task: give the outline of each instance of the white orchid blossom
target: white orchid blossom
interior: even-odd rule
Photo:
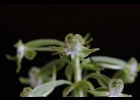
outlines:
[[[24,45],[20,45],[17,49],[17,53],[20,54],[20,59],[24,59],[23,58],[25,54],[24,52],[25,50],[25,46]]]
[[[69,56],[70,55],[72,59],[76,57],[75,56],[79,57],[81,60],[82,58],[85,59],[82,57],[85,57],[92,53],[93,52],[97,51],[100,49],[98,48],[89,49],[83,46],[83,45],[85,42],[85,41],[82,37],[82,36],[78,34],[72,35],[74,34],[68,34],[65,38],[65,46],[64,47],[60,47],[50,46],[50,47],[52,50],[60,52],[61,55],[62,53],[62,56]]]
[[[119,80],[115,79],[112,79],[109,84],[109,97],[120,97],[124,94],[121,93],[124,87],[122,80],[118,79]]]
[[[31,60],[36,56],[36,52],[33,50],[29,48],[22,43],[22,40],[19,40],[14,46],[16,49],[17,47],[17,56],[16,54],[17,58],[17,68],[16,72],[19,72],[21,68],[21,64],[22,60],[24,57],[29,60]]]
[[[121,79],[111,79],[108,85],[108,87],[101,87],[96,89],[92,91],[87,91],[97,97],[133,97],[131,95],[123,94],[122,92],[124,88],[124,85]]]

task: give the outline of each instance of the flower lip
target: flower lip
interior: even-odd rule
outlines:
[[[111,97],[116,97],[120,96],[121,93],[124,87],[122,80],[118,79],[112,79],[109,86],[110,97],[113,96]]]
[[[132,57],[128,62],[127,65],[131,73],[134,74],[138,72],[138,64],[136,59]]]
[[[67,42],[66,45],[65,51],[67,55],[71,55],[71,58],[75,58],[73,57],[78,56],[80,55],[81,48],[80,47],[80,43],[73,41],[71,42]]]
[[[25,49],[24,45],[22,45],[17,48],[17,53],[21,55],[20,58],[21,56],[21,60],[24,56],[24,53]]]

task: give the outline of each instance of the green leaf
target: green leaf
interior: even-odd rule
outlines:
[[[121,98],[122,97],[132,97],[132,95],[122,94]]]
[[[89,81],[85,81],[83,79],[80,83],[82,86],[86,88],[86,91],[88,89],[93,90],[94,88],[93,84]]]
[[[13,61],[17,61],[17,56],[11,56],[8,54],[6,54],[6,58],[9,60]]]
[[[41,95],[41,96],[46,97],[54,91],[54,87],[53,89],[49,90]]]
[[[28,48],[33,48],[37,47],[46,46],[54,45],[63,46],[65,45],[64,42],[54,39],[36,39],[38,40],[33,40],[26,43],[25,46],[30,47]]]
[[[97,80],[101,86],[106,87],[108,87],[108,84],[110,80],[111,79],[106,76],[102,74],[94,73],[92,73],[87,75],[84,77],[84,80],[86,80],[90,78],[92,78],[97,79]]]
[[[103,81],[102,83],[102,80],[97,80],[99,84],[103,87],[107,87],[107,83],[106,85]]]
[[[96,71],[96,69],[94,65],[89,63],[83,63],[82,65],[81,63],[81,68],[88,70]]]
[[[87,89],[83,89],[83,95],[84,97],[88,97],[88,94]]]
[[[96,97],[106,97],[110,94],[109,93],[108,91],[91,91],[89,90],[87,91]]]
[[[53,66],[52,79],[54,82],[56,79],[56,66]],[[51,89],[42,94],[41,95],[41,96],[46,97],[53,92],[54,88]]]
[[[124,69],[123,68],[123,66],[115,65],[108,64],[104,63],[98,63],[98,66],[109,69],[120,70]]]
[[[109,91],[109,88],[107,87],[100,87],[95,89],[97,91]]]
[[[89,81],[82,80],[77,83],[77,86],[75,90],[76,90],[76,92],[81,92],[77,94],[81,94],[82,93],[84,97],[87,97],[87,94],[88,94],[87,91],[89,89],[92,90],[94,88],[93,85]],[[82,92],[83,92],[83,93]],[[79,97],[79,96],[78,97]],[[80,96],[81,97],[81,96]]]
[[[25,58],[29,60],[33,60],[35,57],[37,53],[33,50],[31,49],[25,49]]]
[[[68,65],[65,70],[65,74],[67,79],[70,81],[71,81],[73,72],[74,71],[74,67],[70,65]]]
[[[20,77],[19,78],[20,83],[25,84],[29,84],[29,79],[30,78]]]
[[[33,90],[32,94],[34,97],[39,96],[48,91],[49,91],[58,86],[66,84],[68,85],[73,84],[69,81],[63,80],[58,80],[54,81],[48,82],[39,86],[34,89]]]
[[[92,57],[91,58],[91,59],[98,63],[103,63],[115,65],[124,66],[126,65],[126,61],[116,58],[105,56],[94,56]]]
[[[76,85],[77,84],[73,84],[67,87],[63,90],[63,97],[66,97],[71,91],[75,89]]]

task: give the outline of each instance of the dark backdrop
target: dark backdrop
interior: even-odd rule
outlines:
[[[139,36],[140,30],[140,5],[138,4],[83,4],[31,4],[0,4],[0,36],[1,62],[0,71],[1,79],[0,84],[1,82],[0,96],[15,97],[19,97],[19,94],[22,90],[24,86],[18,80],[18,76],[27,76],[27,72],[30,67],[34,65],[41,66],[45,64],[46,62],[58,57],[51,57],[51,53],[45,53],[39,52],[36,58],[32,61],[28,61],[24,59],[22,69],[20,73],[16,74],[15,72],[16,66],[16,62],[8,61],[5,57],[6,53],[13,55],[16,53],[13,44],[17,42],[20,38],[25,42],[33,39],[48,38],[55,38],[60,40],[64,40],[65,36],[70,32],[82,34],[80,35],[84,36],[89,31],[94,39],[91,44],[93,48],[95,47],[99,47],[100,51],[91,54],[91,56],[96,55],[101,55],[115,57],[126,60],[133,56],[137,58],[138,61],[140,61],[140,55],[139,51],[140,51],[139,43],[140,35]],[[124,92],[129,94],[130,92],[134,96],[139,96],[139,92],[137,92],[139,88],[139,81],[140,77],[138,77],[135,83],[130,85],[125,86]],[[60,90],[63,89],[57,87],[56,92],[49,96],[62,96]],[[105,73],[108,75],[112,75],[115,72],[109,70]],[[65,78],[64,75],[59,73],[58,78]]]

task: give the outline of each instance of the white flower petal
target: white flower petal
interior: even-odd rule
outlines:
[[[35,76],[30,74],[29,76],[30,80],[29,79],[30,82],[31,87],[32,86],[36,83]]]
[[[41,85],[42,84],[42,80],[43,79],[39,78],[37,83],[35,87],[35,88]]]
[[[17,53],[19,53],[21,57],[21,60],[24,56],[24,52],[25,48],[23,45],[17,48]]]
[[[81,45],[78,43],[75,44],[75,42],[70,42],[66,43],[67,48],[63,51],[65,51],[67,55],[71,55],[72,60],[75,56],[80,56],[81,49]]]
[[[116,95],[109,95],[111,96],[107,96],[110,97],[119,97]]]
[[[72,53],[71,56],[72,60],[73,58],[74,60],[75,54]]]
[[[70,51],[65,53],[68,55],[72,54],[71,53]]]
[[[120,93],[119,92],[118,97],[122,97],[123,95],[124,94]]]

